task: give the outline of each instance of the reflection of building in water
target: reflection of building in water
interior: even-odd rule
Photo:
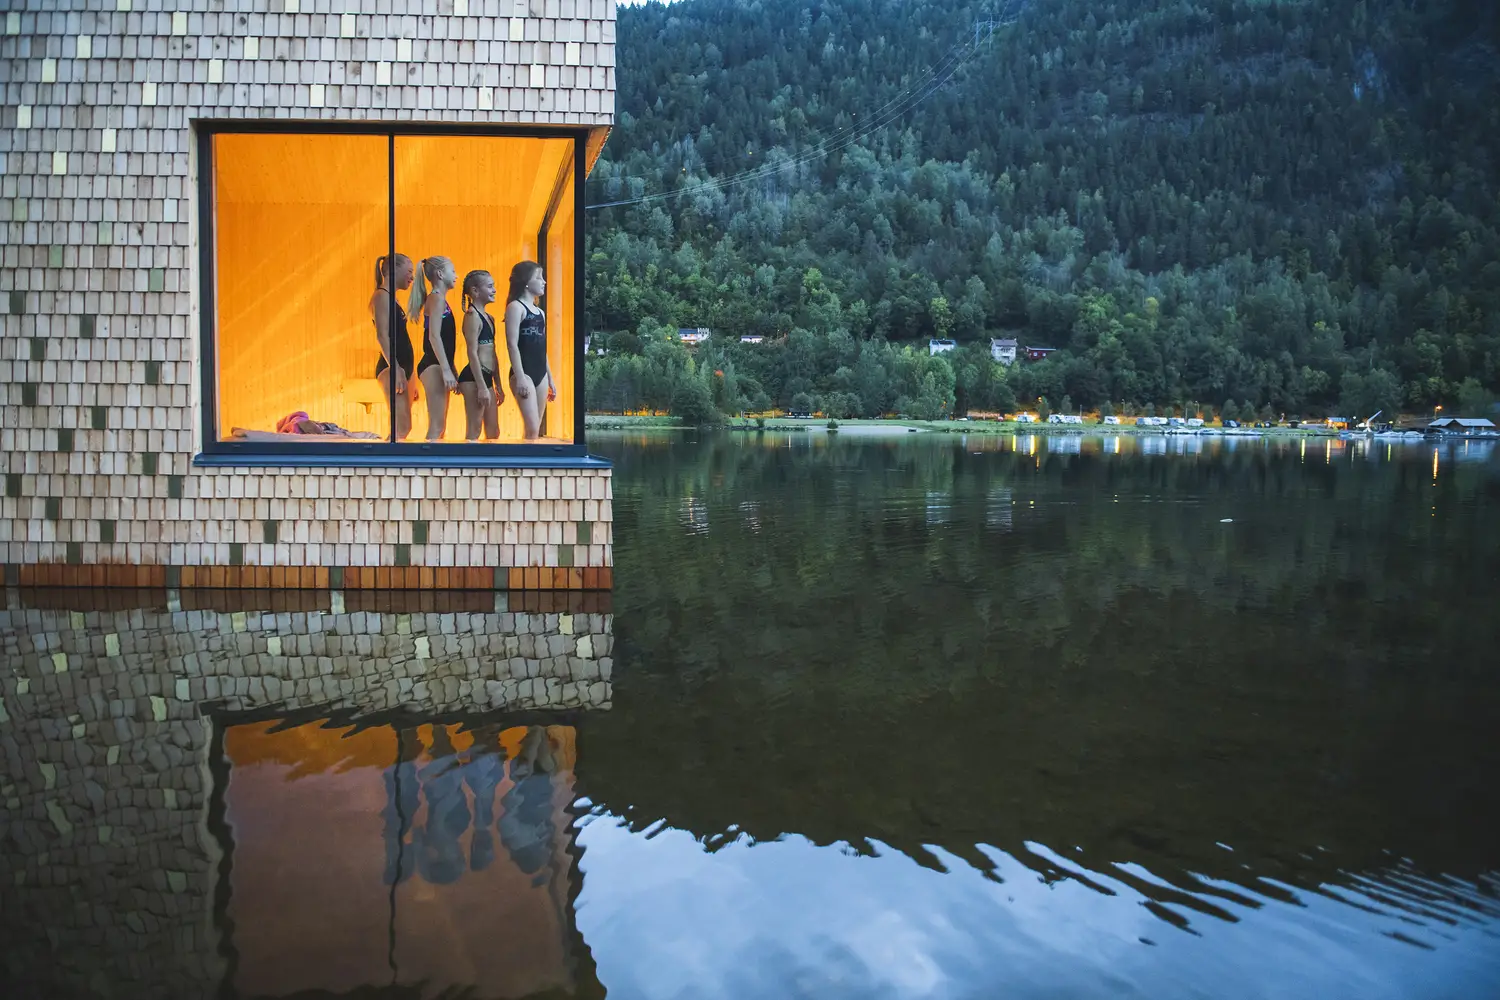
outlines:
[[[706,503],[700,498],[690,496],[682,498],[679,511],[679,523],[682,524],[688,534],[705,534],[709,531],[708,509]]]
[[[759,533],[762,525],[759,515],[761,505],[756,501],[745,501],[738,504],[744,526],[753,533]]]
[[[1058,434],[1049,438],[1047,446],[1048,453],[1067,455],[1079,455],[1082,450],[1082,437],[1075,434]]]
[[[1139,441],[1140,453],[1147,455],[1165,455],[1167,451],[1167,438],[1160,435],[1149,434],[1140,436]]]
[[[508,996],[573,985],[593,975],[567,905],[576,889],[567,812],[576,752],[565,712],[610,707],[613,663],[607,595],[530,595],[530,611],[508,605],[504,594],[425,594],[404,606],[396,593],[351,595],[336,614],[330,594],[271,594],[281,610],[164,607],[130,592],[9,593],[0,620],[0,647],[9,670],[0,683],[0,723],[9,768],[0,783],[9,846],[0,859],[6,902],[0,922],[9,955],[6,975],[27,997],[110,991],[116,997],[204,996],[230,988],[251,993],[350,988],[393,981],[481,987],[481,995]],[[51,598],[119,610],[81,611],[37,606]],[[286,717],[337,722],[288,726],[263,720]],[[480,931],[504,927],[505,941]]]
[[[989,492],[987,499],[985,523],[988,528],[1004,532],[1012,531],[1014,502],[1011,488],[996,488]]]
[[[948,494],[940,491],[927,491],[925,495],[925,520],[927,524],[932,525],[948,523],[951,518],[951,499]]]

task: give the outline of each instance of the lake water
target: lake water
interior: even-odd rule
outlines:
[[[1419,446],[1184,437],[840,435],[808,434],[596,434],[592,447],[616,461],[613,595],[156,595],[10,592],[0,628],[0,797],[0,951],[10,996],[361,996],[1486,998],[1500,996],[1500,674],[1500,457],[1481,442]]]

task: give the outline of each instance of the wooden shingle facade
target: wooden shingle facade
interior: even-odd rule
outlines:
[[[557,461],[339,464],[337,459],[206,464],[204,454],[200,193],[195,138],[203,121],[557,126],[586,131],[589,166],[598,154],[614,116],[614,0],[15,0],[0,17],[0,373],[0,560],[7,585],[600,588],[611,585],[611,476],[606,463]]]

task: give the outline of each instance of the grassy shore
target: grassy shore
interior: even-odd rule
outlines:
[[[1208,430],[1247,435],[1278,436],[1303,436],[1334,435],[1336,431],[1322,427],[1286,427],[1225,429],[1215,425],[1203,428],[1139,427],[1132,423],[1109,425],[1094,422],[1082,424],[1019,423],[1014,421],[962,420],[932,421],[894,418],[840,420],[835,422],[840,429],[866,428],[898,431],[903,428],[926,432],[966,434],[1076,434],[1081,433],[1136,434],[1190,433]],[[675,417],[589,414],[586,418],[586,426],[591,429],[620,430],[658,429],[681,429],[684,425]],[[755,418],[731,418],[725,426],[731,429],[804,430],[826,430],[830,422],[827,418],[805,418],[773,417],[761,421]]]

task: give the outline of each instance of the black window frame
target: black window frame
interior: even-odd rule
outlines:
[[[585,439],[584,350],[586,212],[584,197],[590,127],[465,123],[275,121],[223,119],[195,120],[199,240],[199,363],[202,442],[193,464],[201,466],[386,466],[428,468],[609,467],[608,461],[589,456]],[[222,441],[219,436],[217,345],[214,138],[222,134],[365,135],[388,138],[388,253],[396,253],[395,142],[400,137],[447,136],[571,139],[574,198],[574,375],[573,379],[574,437],[571,444],[529,443],[394,441],[394,435],[378,441],[324,442]],[[546,265],[548,232],[561,198],[562,173],[538,234],[538,259]]]

